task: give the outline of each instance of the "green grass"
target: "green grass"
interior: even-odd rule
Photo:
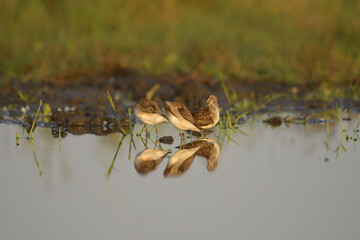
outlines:
[[[291,1],[279,0],[256,1],[214,0],[193,2],[188,0],[155,0],[146,2],[137,0],[114,0],[104,1],[96,0],[80,1],[60,0],[38,0],[34,1],[4,0],[0,4],[0,74],[2,81],[8,81],[9,77],[16,76],[26,79],[32,76],[39,80],[66,74],[72,76],[94,73],[107,73],[116,66],[130,67],[147,73],[160,75],[180,72],[185,74],[198,73],[206,75],[214,75],[220,72],[227,78],[231,77],[254,80],[273,80],[289,83],[310,84],[326,82],[334,83],[344,87],[360,81],[360,1],[297,0]]]
[[[342,131],[345,132],[346,130],[343,123],[342,119],[343,117],[347,111],[347,109],[346,109],[341,112],[340,111],[339,106],[338,108],[338,103],[336,103],[336,111],[335,109],[337,116],[338,114],[338,117],[340,121],[342,127]]]
[[[35,133],[34,129],[37,119],[38,116],[42,105],[43,103],[43,102],[40,98],[39,105],[39,106],[36,114],[33,120],[33,122],[29,133],[28,136],[29,142],[32,138],[33,139]]]
[[[121,123],[117,113],[115,107],[113,100],[109,92],[107,90],[107,98],[110,104],[115,116],[118,126],[121,131],[121,132],[123,135],[127,135],[126,132],[123,127]]]

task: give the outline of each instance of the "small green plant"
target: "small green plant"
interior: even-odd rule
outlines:
[[[226,112],[227,112],[227,124],[229,125],[226,125],[230,127],[230,129],[232,129],[232,125],[231,118],[229,112],[228,108]]]
[[[338,158],[338,153],[339,155],[340,148],[342,148],[344,152],[347,152],[347,149],[343,146],[342,142],[344,137],[344,132],[346,131],[343,131],[340,139],[338,147],[336,148],[334,152],[336,152],[336,158]]]
[[[23,94],[21,90],[19,90],[18,93],[18,95],[21,101],[25,103],[28,103],[30,100],[30,96],[26,94]]]
[[[337,114],[340,121],[342,127],[342,131],[345,132],[346,130],[343,123],[342,119],[344,115],[347,111],[347,109],[346,109],[340,113],[339,106],[338,108],[338,103],[336,103],[336,114]]]
[[[158,83],[154,85],[146,94],[146,99],[147,97],[150,101],[154,95],[159,88],[160,88],[160,83],[159,85]]]
[[[19,140],[20,138],[18,133],[16,131],[16,146],[19,146]]]
[[[118,126],[121,131],[123,135],[126,135],[126,133],[124,129],[123,128],[117,113],[115,107],[114,103],[111,96],[107,90],[107,98],[111,106],[116,118]]]
[[[49,104],[47,103],[45,103],[43,107],[43,117],[45,122],[50,122],[51,120],[51,108]]]
[[[222,74],[218,74],[219,80],[220,78],[221,85],[227,100],[229,105],[232,105],[232,103],[230,95],[227,87],[223,76]]]
[[[40,111],[40,109],[43,103],[43,102],[40,98],[39,105],[39,106],[35,117],[33,121],[32,126],[29,133],[28,138],[28,139],[32,139],[34,136],[35,132],[34,130],[34,133],[32,133],[34,129],[34,127],[36,123],[36,121]]]

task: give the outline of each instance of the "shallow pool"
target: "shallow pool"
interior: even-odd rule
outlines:
[[[187,171],[176,177],[163,177],[170,157],[176,153],[180,140],[177,130],[168,125],[160,125],[159,136],[174,136],[175,142],[171,145],[161,144],[162,150],[172,150],[151,173],[140,175],[135,168],[134,160],[145,147],[140,138],[135,136],[129,159],[130,136],[124,139],[114,160],[122,135],[116,134],[105,136],[86,135],[76,136],[70,134],[61,140],[59,153],[59,139],[52,136],[49,129],[37,128],[32,150],[26,139],[20,139],[18,147],[15,138],[17,132],[23,137],[22,130],[19,126],[0,124],[0,190],[1,194],[0,215],[0,239],[222,239],[356,239],[360,234],[359,224],[360,220],[360,140],[354,141],[357,121],[346,122],[347,133],[342,134],[341,125],[334,123],[330,124],[330,136],[327,140],[326,124],[284,126],[273,128],[261,122],[253,121],[242,125],[241,132],[233,130],[229,138],[229,132],[217,130],[208,136],[218,144],[220,151],[216,168],[209,171],[206,158],[196,156]],[[148,138],[148,148],[154,147],[154,143]],[[156,142],[153,130],[151,139]],[[137,124],[135,132],[142,126]],[[112,161],[113,168],[109,176]]]

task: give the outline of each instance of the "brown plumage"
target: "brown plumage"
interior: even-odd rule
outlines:
[[[196,122],[193,117],[192,113],[190,112],[188,108],[181,103],[175,102],[167,102],[163,105],[165,110],[169,115],[169,119],[170,121],[173,125],[181,130],[191,130],[195,131],[200,132],[203,130]]]
[[[216,96],[212,95],[210,95],[207,100],[207,102],[208,106],[205,108],[201,110],[194,113],[193,114],[193,118],[196,124],[202,128],[207,129],[211,128],[215,126],[219,120],[219,115],[220,115],[218,103]]]
[[[140,98],[135,106],[135,113],[138,118],[146,124],[153,124],[151,125],[157,124],[163,122],[168,122],[167,116],[162,112],[158,104],[154,101],[152,101],[146,98],[147,97],[144,97]]]
[[[194,113],[193,117],[196,123],[201,126],[206,126],[213,123],[214,121],[211,116],[211,113],[208,107],[206,108],[201,110]]]

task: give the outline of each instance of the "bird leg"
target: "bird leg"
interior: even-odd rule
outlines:
[[[181,136],[182,146],[184,147],[186,141],[185,140],[185,131],[181,131]]]
[[[156,140],[155,144],[154,149],[157,147],[158,143],[158,137],[156,135]]]
[[[155,125],[156,135],[158,138],[158,133],[157,126],[155,123],[154,127]]]
[[[148,130],[147,124],[145,124],[146,128],[146,137],[149,137],[150,135],[149,131]]]
[[[138,132],[138,135],[141,135],[144,130],[146,126],[146,124],[144,124],[144,125],[140,132]]]
[[[180,150],[182,147],[182,130],[180,128]]]

